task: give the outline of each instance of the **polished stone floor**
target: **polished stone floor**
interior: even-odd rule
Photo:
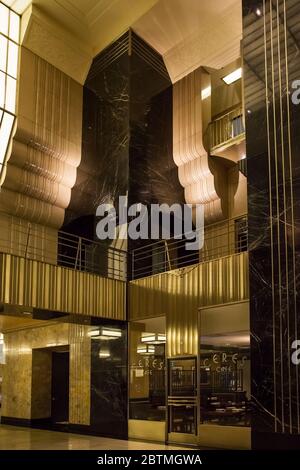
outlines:
[[[154,443],[146,443],[142,442],[117,440],[106,438],[73,434],[58,432],[17,427],[4,425],[0,425],[0,450],[162,450],[166,449],[170,450],[185,449],[182,447],[174,447],[162,445]]]

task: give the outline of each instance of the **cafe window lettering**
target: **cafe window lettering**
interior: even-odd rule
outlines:
[[[130,352],[129,356],[130,364],[130,378],[129,397],[130,419],[153,421],[165,421],[165,415],[166,411],[165,402],[165,344],[166,340],[165,331],[165,317],[158,318],[143,321],[131,322],[130,327]]]
[[[250,426],[250,400],[251,396],[250,385],[250,349],[248,344],[242,346],[222,344],[216,344],[215,338],[211,338],[209,345],[209,339],[206,339],[208,344],[201,344],[200,375],[200,381],[201,399],[200,397],[201,410],[200,414],[202,424],[211,424],[237,426]],[[236,334],[237,342],[243,337],[247,338],[248,334]]]

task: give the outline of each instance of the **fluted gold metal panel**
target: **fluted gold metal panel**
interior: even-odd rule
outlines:
[[[123,320],[126,320],[126,282],[104,278],[99,276],[20,257],[1,253],[0,258],[0,302],[11,304],[51,310]]]
[[[201,97],[201,89],[210,86],[210,78],[208,73],[201,68],[197,69],[174,84],[173,91],[173,155],[174,161],[178,167],[178,175],[180,183],[184,187],[185,199],[188,204],[200,204],[204,206],[205,220],[212,222],[224,219],[226,215],[224,202],[221,203],[225,196],[226,192],[225,172],[223,168],[221,169],[210,159],[203,142],[204,124],[203,110],[204,103]],[[207,111],[211,109],[209,104]]]
[[[196,265],[191,267],[173,271],[129,282],[129,315],[131,320],[147,318],[165,315],[170,315],[183,317],[191,313],[196,313],[198,309],[202,307],[246,300],[249,298],[248,266],[248,252],[243,252]]]
[[[193,355],[193,356],[197,356],[198,352],[198,316],[199,314],[197,309],[193,310],[188,309],[184,311],[175,310],[167,314],[167,341],[166,345],[167,349],[167,356],[169,357]]]
[[[0,200],[1,211],[19,218],[55,229],[60,228],[64,220],[65,210],[69,205],[71,194],[71,188],[75,185],[77,170],[81,157],[82,111],[82,86],[60,71],[22,46],[20,53],[18,108],[16,131],[11,143],[11,150],[4,171]]]

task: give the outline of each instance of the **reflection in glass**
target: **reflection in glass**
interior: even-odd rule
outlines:
[[[186,358],[170,359],[168,362],[169,387],[168,394],[169,429],[170,433],[197,434],[197,358]]]
[[[202,338],[200,361],[200,408],[201,423],[208,424],[228,425],[235,426],[250,426],[250,400],[251,396],[250,385],[250,342],[249,334],[243,332],[230,335],[230,345],[229,342],[229,335],[216,335],[209,337]]]
[[[129,406],[130,411],[129,415],[130,419],[153,421],[165,421],[165,416],[166,408],[165,403],[166,399],[165,384],[165,317],[161,317],[142,321],[131,322],[130,327],[129,345],[130,351],[129,359],[130,371]]]

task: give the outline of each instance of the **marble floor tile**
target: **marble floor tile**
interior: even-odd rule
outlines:
[[[134,441],[118,440],[107,438],[74,434],[59,432],[16,427],[4,425],[0,425],[0,450],[181,450],[185,447],[173,446],[169,446],[162,444]]]

